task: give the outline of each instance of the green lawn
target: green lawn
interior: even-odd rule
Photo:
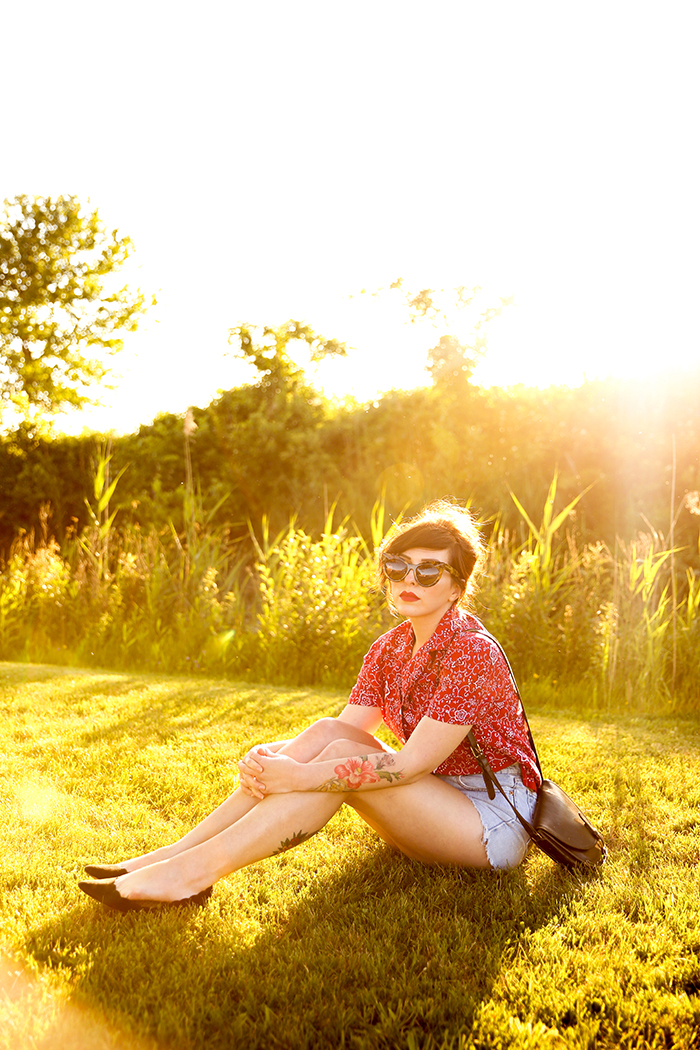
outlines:
[[[530,697],[531,721],[546,772],[576,798],[607,837],[611,857],[601,873],[585,876],[567,873],[535,850],[520,870],[502,875],[422,867],[393,853],[351,813],[341,812],[322,833],[296,849],[223,880],[204,910],[119,916],[88,900],[75,887],[85,862],[115,860],[178,836],[233,789],[237,759],[253,742],[287,736],[316,717],[339,712],[345,698],[339,693],[251,686],[213,680],[111,673],[0,663],[2,816],[0,1017],[3,1047],[138,1048],[417,1048],[700,1047],[700,722],[698,718],[583,715],[541,707]]]

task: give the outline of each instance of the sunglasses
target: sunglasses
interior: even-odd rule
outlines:
[[[382,562],[383,572],[387,579],[393,582],[399,582],[406,578],[409,570],[413,569],[416,583],[420,586],[425,588],[434,586],[441,578],[445,570],[462,584],[464,581],[457,571],[447,563],[429,560],[421,561],[418,565],[414,565],[401,557],[393,555],[383,556]]]

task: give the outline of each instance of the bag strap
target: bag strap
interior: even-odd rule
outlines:
[[[473,755],[480,767],[488,795],[490,799],[495,798],[494,785],[505,799],[519,821],[532,839],[536,839],[537,835],[535,828],[524,818],[513,804],[503,789],[491,768],[487,758],[479,746],[471,729],[466,738],[470,746]]]
[[[540,776],[542,780],[544,779],[541,764],[529,723],[520,691],[513,671],[507,656],[500,642],[489,632],[484,629],[470,631],[469,633],[477,634],[493,642],[500,652],[506,664],[511,680],[514,689],[520,703],[522,713],[528,733],[529,742],[532,749]]]
[[[485,754],[478,744],[472,728],[471,728],[466,737],[473,755],[479,766],[484,780],[489,799],[495,798],[494,785],[506,800],[517,818],[532,839],[536,839],[537,835],[535,828],[521,815],[506,794],[493,771]],[[470,633],[478,634],[490,640],[496,645],[504,659],[516,694],[520,702],[522,712],[528,732],[529,741],[537,764],[541,779],[544,779],[539,758],[516,679],[504,650],[498,640],[485,630],[475,630]]]

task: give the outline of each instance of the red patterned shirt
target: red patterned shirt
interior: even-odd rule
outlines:
[[[496,644],[487,637],[472,632],[485,629],[478,619],[453,608],[444,615],[432,637],[411,657],[415,639],[411,622],[407,620],[380,637],[366,655],[358,680],[349,697],[349,703],[380,708],[384,722],[404,745],[423,717],[458,725],[471,726],[495,773],[519,761],[524,784],[535,791],[539,787],[540,778],[530,743],[521,705],[502,654]],[[480,774],[480,769],[465,739],[434,772],[439,774],[458,775]]]

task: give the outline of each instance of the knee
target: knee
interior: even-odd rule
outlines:
[[[305,734],[322,748],[336,740],[343,734],[343,724],[338,718],[326,717],[318,720],[308,727]]]
[[[336,738],[327,744],[319,753],[316,760],[320,761],[353,757],[358,756],[362,750],[362,746],[357,741],[341,738]]]

